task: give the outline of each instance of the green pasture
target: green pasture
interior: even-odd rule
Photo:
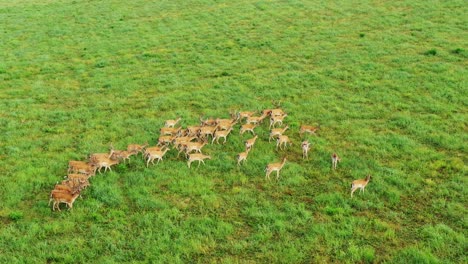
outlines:
[[[384,263],[467,263],[467,127],[468,6],[466,1],[302,1],[146,0],[124,1],[60,0],[54,1],[0,0],[0,263]],[[274,143],[268,143],[268,121],[256,129],[259,137],[244,166],[236,166],[236,155],[244,150],[243,142],[252,135],[240,135],[238,124],[224,145],[207,145],[203,152],[212,156],[204,166],[188,168],[185,160],[172,149],[160,164],[146,167],[141,155],[115,167],[113,171],[96,175],[70,211],[53,212],[47,203],[50,190],[65,176],[68,160],[85,160],[89,153],[108,152],[110,143],[120,150],[133,143],[155,145],[165,120],[182,117],[181,126],[197,125],[200,117],[228,118],[232,111],[259,111],[280,106],[288,115],[285,120],[293,146],[277,151]],[[264,170],[267,163],[278,162],[285,156],[288,160],[278,180],[266,181]],[[365,191],[350,197],[350,185],[353,180],[364,178],[369,173],[372,178]],[[301,124],[321,125],[317,135],[298,136]],[[307,138],[312,145],[308,160],[303,160],[300,143]],[[332,171],[330,155],[335,152],[343,158],[336,171]]]

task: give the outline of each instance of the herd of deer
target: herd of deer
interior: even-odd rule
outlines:
[[[202,153],[202,148],[209,143],[211,138],[211,144],[218,143],[221,138],[225,144],[228,136],[232,132],[235,124],[241,123],[240,134],[249,132],[254,136],[245,141],[245,151],[237,155],[237,166],[245,162],[258,137],[255,132],[255,128],[259,126],[267,116],[270,120],[269,128],[270,132],[268,141],[276,140],[276,149],[284,149],[293,144],[288,136],[283,134],[288,130],[289,126],[275,128],[277,125],[282,126],[284,119],[288,115],[281,109],[268,109],[262,111],[260,116],[255,116],[255,112],[248,111],[232,114],[230,119],[211,118],[204,120],[200,117],[200,125],[190,126],[184,129],[175,126],[180,122],[181,118],[166,121],[164,127],[160,129],[160,135],[156,146],[133,144],[127,146],[127,150],[115,150],[111,143],[110,153],[99,153],[91,154],[88,161],[69,161],[68,176],[50,192],[49,203],[53,202],[53,210],[57,209],[60,211],[59,205],[64,202],[71,210],[74,202],[84,188],[90,186],[89,179],[104,168],[104,172],[111,171],[111,167],[127,160],[134,155],[142,154],[147,167],[157,159],[157,164],[161,161],[167,152],[172,148],[178,151],[177,157],[183,154],[187,160],[189,169],[193,161],[198,161],[198,166],[207,159],[211,159],[211,156]],[[287,160],[285,156],[280,163],[269,163],[265,169],[266,174],[265,178],[269,180],[271,172],[276,172],[276,177],[279,181],[279,174]],[[359,188],[362,192],[371,178],[369,174],[366,179],[360,179],[352,182],[351,195]],[[301,137],[306,133],[315,135],[319,127],[302,125],[299,132]],[[308,159],[308,153],[310,149],[310,144],[307,140],[302,142],[303,159]],[[331,157],[332,163],[332,169],[337,169],[337,164],[342,159],[334,152]]]

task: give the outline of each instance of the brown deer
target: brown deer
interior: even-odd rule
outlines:
[[[275,128],[271,129],[270,135],[269,138],[269,142],[271,142],[271,139],[275,139],[273,138],[281,136],[288,128],[289,130],[289,126],[284,127],[286,128]]]
[[[154,160],[157,159],[157,164],[161,161],[162,161],[163,156],[166,154],[169,149],[170,148],[166,148],[163,150],[157,150],[159,151],[152,150],[148,150],[148,148],[145,152],[145,156],[147,159],[147,166],[148,168],[150,161],[154,166]]]
[[[283,125],[283,121],[286,116],[287,118],[287,114],[283,115],[273,116],[270,118],[270,130],[273,126],[273,129],[277,123],[278,124],[282,126]]]
[[[64,203],[68,206],[69,210],[72,209],[73,205],[73,204],[76,199],[80,194],[79,192],[73,193],[73,194],[61,192],[54,192],[51,195],[52,200],[53,198],[53,211],[55,211],[55,209],[58,209],[58,211],[61,211],[59,207],[60,203]]]
[[[250,151],[250,148],[249,148],[244,152],[242,152],[237,155],[237,164],[239,167],[241,162],[245,163],[245,162],[247,159],[248,155]]]
[[[238,121],[242,121],[242,119],[244,119],[254,115],[256,113],[252,111],[241,111],[237,113],[237,119]]]
[[[270,177],[269,177],[272,172],[276,171],[277,175],[277,180],[279,180],[279,173],[280,171],[283,167],[286,161],[286,157],[284,157],[281,163],[272,163],[268,164],[265,170],[266,172],[266,179],[270,180]]]
[[[167,120],[166,119],[165,124],[164,126],[168,128],[172,128],[182,119],[179,117],[175,120]]]
[[[101,169],[104,168],[105,168],[105,172],[106,172],[108,168],[111,172],[112,171],[111,166],[119,164],[121,162],[118,160],[116,160],[108,158],[101,158],[94,161],[93,161],[95,166],[98,168],[98,172],[101,173]]]
[[[204,120],[203,120],[201,116],[200,119],[200,126],[216,126],[217,124],[216,120],[211,118]]]
[[[335,153],[333,153],[331,157],[332,161],[332,168],[335,169],[337,168],[337,163],[340,162],[341,162],[341,158]]]
[[[359,179],[352,182],[351,189],[351,197],[353,197],[353,193],[358,189],[360,189],[360,192],[364,192],[364,190],[366,186],[369,182],[371,177],[371,175],[366,175],[368,176],[364,179]]]
[[[301,146],[303,153],[303,159],[308,159],[308,152],[310,148],[310,144],[309,141],[303,141],[301,145]]]
[[[301,136],[305,133],[309,133],[315,135],[316,135],[317,130],[319,130],[320,126],[314,127],[316,126],[302,125],[301,124],[300,131],[300,136],[303,137]]]
[[[258,135],[254,135],[256,136],[250,139],[245,141],[245,145],[246,149],[251,149],[255,143],[258,137]]]
[[[146,143],[142,145],[138,144],[129,144],[127,147],[127,151],[135,154],[136,156],[139,153],[143,153],[145,148],[149,145],[148,142],[144,142]]]
[[[277,140],[276,149],[278,149],[278,146],[282,151],[283,149],[283,144],[285,149],[286,148],[288,143],[290,144],[288,145],[292,145],[292,143],[288,136],[284,135],[280,135]]]
[[[245,124],[243,125],[242,125],[240,130],[240,134],[243,134],[248,131],[252,133],[255,136],[256,135],[254,131],[254,130],[257,126],[257,124]]]
[[[204,163],[204,159],[211,159],[211,156],[202,154],[200,153],[192,153],[194,154],[190,154],[187,163],[189,168],[191,167],[191,163],[194,161],[198,161],[198,166],[200,166],[200,163],[206,164]]]
[[[220,138],[224,138],[224,140],[223,144],[225,144],[227,140],[227,136],[229,135],[233,128],[231,127],[227,130],[219,130],[215,131],[212,141],[212,145],[213,144],[215,140],[219,145],[219,140]]]

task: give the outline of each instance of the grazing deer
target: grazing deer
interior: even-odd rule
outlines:
[[[335,169],[337,168],[337,163],[341,161],[341,158],[335,153],[333,153],[332,157],[331,155],[332,163],[332,168]]]
[[[240,163],[243,162],[245,163],[246,160],[250,151],[250,148],[249,148],[244,152],[242,152],[237,155],[237,165],[240,166]]]
[[[283,123],[284,118],[288,115],[286,114],[284,115],[272,116],[270,119],[270,130],[273,126],[273,129],[277,123],[281,125],[282,127]]]
[[[286,128],[275,128],[271,129],[270,135],[269,138],[269,142],[271,142],[271,139],[275,139],[273,138],[281,136],[288,128],[289,130],[289,126],[284,127]]]
[[[288,136],[284,135],[280,135],[277,140],[276,149],[278,149],[278,146],[282,151],[283,149],[282,145],[283,146],[284,144],[284,148],[286,148],[288,143],[291,145],[292,145],[292,143]]]
[[[150,161],[154,166],[154,160],[157,159],[157,164],[161,161],[163,157],[169,149],[170,148],[166,148],[163,150],[156,151],[152,150],[148,150],[148,148],[145,152],[145,156],[147,159],[147,166],[148,168]]]
[[[249,150],[252,148],[256,141],[258,137],[258,135],[254,135],[256,136],[250,139],[245,141],[245,143],[246,149],[250,149]]]
[[[281,163],[272,163],[268,164],[265,170],[266,172],[266,179],[270,180],[270,177],[269,177],[272,172],[275,171],[277,172],[277,180],[279,180],[279,173],[280,171],[283,167],[286,161],[286,157],[284,157]]]
[[[303,153],[303,159],[307,158],[308,160],[308,152],[310,148],[310,144],[309,141],[303,141],[301,145],[301,146]]]
[[[136,155],[139,153],[143,153],[145,148],[148,146],[148,142],[144,142],[146,143],[142,145],[138,144],[129,144],[127,147],[127,151],[132,153]]]
[[[191,163],[194,161],[198,161],[198,166],[200,166],[200,163],[206,164],[204,163],[204,159],[211,159],[211,156],[202,154],[200,153],[194,153],[189,155],[187,163],[189,168],[191,167]]]
[[[168,128],[172,128],[182,119],[179,117],[175,120],[167,120],[166,119],[165,124],[164,126]]]
[[[212,140],[212,144],[213,144],[215,140],[219,145],[219,140],[220,138],[224,138],[224,140],[223,144],[225,144],[227,140],[227,136],[229,135],[233,128],[231,127],[227,130],[219,130],[215,131],[214,136]]]
[[[351,197],[353,197],[353,193],[358,189],[360,189],[360,192],[364,192],[364,190],[369,181],[370,181],[371,175],[367,175],[366,179],[359,179],[352,182],[351,189]]]
[[[257,124],[245,124],[243,125],[242,125],[240,130],[240,134],[244,134],[247,131],[251,132],[254,136],[256,135],[254,131],[254,130],[257,126]]]
[[[315,126],[301,125],[300,130],[300,135],[302,138],[303,133],[309,133],[315,135],[316,135],[316,131],[319,130],[320,126],[314,127]]]

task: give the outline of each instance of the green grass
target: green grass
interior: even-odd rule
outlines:
[[[464,1],[342,1],[338,2],[300,1],[64,1],[0,1],[0,101],[0,263],[103,263],[126,262],[185,263],[467,263],[466,235],[467,89],[466,15],[468,7]],[[53,212],[47,205],[49,192],[65,175],[68,160],[84,160],[89,153],[107,152],[111,143],[119,150],[132,143],[155,143],[164,120],[182,117],[182,126],[197,124],[200,116],[227,118],[233,110],[263,110],[278,105],[288,113],[285,123],[294,146],[277,152],[273,143],[268,143],[268,130],[265,124],[256,129],[260,137],[245,165],[237,168],[235,159],[248,135],[239,136],[238,125],[224,145],[206,145],[206,152],[214,158],[202,166],[188,169],[184,160],[171,151],[162,163],[147,168],[140,156],[115,167],[113,172],[98,174],[71,211]],[[301,159],[299,128],[301,124],[322,125],[317,137],[305,136],[313,145],[307,162]],[[283,156],[289,157],[278,181],[265,181],[264,169],[267,163],[280,161]],[[350,182],[367,174],[374,175],[364,194],[358,193],[350,200]],[[343,158],[336,171],[331,170],[330,154],[336,152]]]

